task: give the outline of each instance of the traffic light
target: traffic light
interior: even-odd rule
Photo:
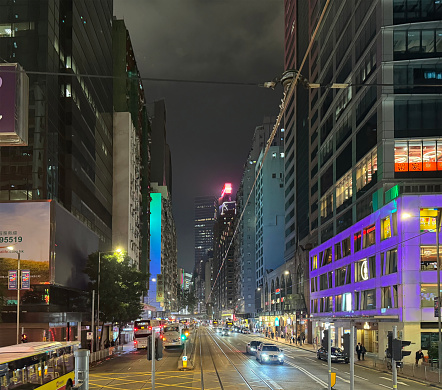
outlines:
[[[147,360],[152,360],[152,343],[151,345],[152,340],[150,334],[147,339]]]
[[[181,340],[184,341],[187,339],[185,334],[183,333],[181,336]]]
[[[161,338],[156,338],[155,343],[155,359],[157,360],[161,360],[163,356],[163,343]]]
[[[388,331],[387,337],[388,341],[386,352],[386,357],[389,359],[393,358],[392,357],[392,349],[393,339],[393,335],[392,331]]]
[[[328,350],[328,345],[329,331],[330,330],[326,329],[324,331],[324,336],[322,340],[322,344],[321,342],[322,347]]]
[[[403,348],[409,346],[411,343],[411,341],[407,341],[395,339],[393,339],[392,344],[392,356],[395,361],[401,361],[403,357],[411,355],[411,351],[404,351]]]
[[[348,357],[350,356],[350,335],[351,334],[347,333],[342,336],[343,345],[344,355]]]
[[[21,337],[21,342],[23,343],[27,343],[28,341],[27,336],[26,334],[22,334]]]
[[[186,337],[186,340],[189,336],[189,331],[190,330],[186,329],[185,328],[184,333]]]

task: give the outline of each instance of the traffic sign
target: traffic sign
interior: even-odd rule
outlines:
[[[87,340],[92,340],[93,338],[93,332],[87,332]]]
[[[187,356],[183,356],[182,359],[183,361],[187,361]]]

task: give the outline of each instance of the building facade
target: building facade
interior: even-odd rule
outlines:
[[[74,232],[81,231],[84,248],[77,252],[76,240],[72,240],[71,247],[57,245],[45,261],[62,258],[77,265],[72,268],[74,281],[63,279],[55,285],[57,278],[45,281],[48,285],[38,302],[30,302],[21,306],[30,316],[23,321],[45,331],[30,335],[30,341],[39,341],[48,335],[57,340],[73,339],[68,326],[70,322],[90,321],[90,311],[78,308],[76,313],[69,303],[85,294],[78,289],[86,289],[77,270],[82,268],[87,257],[83,250],[109,250],[112,244],[113,133],[112,64],[112,1],[91,2],[62,0],[41,2],[20,2],[0,1],[0,56],[4,62],[18,63],[29,72],[29,113],[28,146],[0,147],[0,200],[8,202],[27,201],[48,201],[59,205],[57,215],[63,215],[63,223]],[[52,272],[66,272],[65,261],[56,262]],[[85,77],[81,75],[99,75],[104,77]],[[9,322],[11,318],[4,318],[4,323]],[[75,288],[69,284],[77,281]]]
[[[136,211],[130,210],[139,214],[139,222],[133,228],[139,230],[138,244],[139,250],[139,267],[142,272],[149,273],[149,236],[150,174],[151,158],[150,154],[151,134],[151,126],[146,107],[144,90],[131,41],[130,35],[123,20],[114,19],[112,25],[112,40],[114,85],[113,98],[115,112],[129,112],[140,144],[138,156],[138,169],[133,177],[141,191],[141,200]]]
[[[199,313],[205,313],[206,310],[205,301],[206,296],[205,291],[205,265],[208,259],[208,253],[213,251],[214,226],[216,219],[218,208],[218,199],[214,196],[203,196],[201,197],[196,197],[194,203],[194,226],[195,248],[195,264],[194,269],[196,273],[195,284],[195,291],[198,304],[197,309]]]
[[[310,251],[311,298],[310,309],[313,320],[314,337],[318,340],[322,338],[325,325],[331,324],[333,345],[341,345],[341,336],[354,324],[357,330],[357,342],[361,342],[368,351],[383,356],[387,343],[387,334],[394,326],[398,326],[399,338],[406,340],[411,340],[416,349],[428,350],[437,340],[438,330],[434,299],[437,295],[437,246],[435,229],[438,210],[442,205],[442,195],[399,195],[399,186],[388,193],[386,204],[357,223]],[[406,360],[413,361],[414,356],[409,356]]]
[[[114,247],[124,248],[132,260],[135,268],[140,269],[140,245],[141,241],[140,226],[141,206],[140,145],[140,141],[133,123],[129,112],[121,112],[119,113],[114,113],[114,126],[113,135],[114,141],[113,145],[114,165],[113,195],[114,199],[113,210],[113,219],[112,240]]]

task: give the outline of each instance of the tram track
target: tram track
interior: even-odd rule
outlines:
[[[218,351],[223,358],[227,361],[229,366],[233,368],[241,381],[242,386],[239,388],[246,388],[250,390],[259,390],[263,389],[270,390],[282,390],[283,388],[272,382],[270,378],[267,378],[257,372],[256,363],[252,362],[239,351],[234,349],[231,345],[224,340],[218,338],[206,331],[205,334],[209,343],[207,345],[207,350],[210,355],[215,374],[220,388],[223,389],[225,384],[220,373],[220,363],[216,361],[214,350]],[[199,337],[199,351],[201,378],[201,389],[204,390],[204,385],[205,377],[203,363],[204,358],[203,356],[202,337],[200,332]],[[229,356],[228,353],[233,354],[233,358]],[[239,362],[234,361],[235,357]],[[255,365],[254,369],[250,366]]]

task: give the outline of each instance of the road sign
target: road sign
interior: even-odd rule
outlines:
[[[93,338],[93,332],[87,332],[87,340],[92,340]]]
[[[182,364],[183,368],[187,368],[187,356],[185,355],[183,355],[182,360]]]
[[[183,361],[187,361],[187,356],[183,356],[182,359]]]

